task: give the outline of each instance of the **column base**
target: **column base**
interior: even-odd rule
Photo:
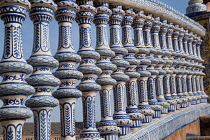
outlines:
[[[153,115],[145,115],[145,117],[142,122],[143,123],[148,123],[152,122],[152,119]]]
[[[170,104],[170,107],[168,108],[168,112],[175,112],[176,108],[176,104]]]
[[[201,99],[197,99],[196,102],[196,104],[200,104],[201,103]]]
[[[196,102],[196,100],[192,100],[191,103],[191,105],[196,105],[197,100]]]
[[[161,114],[168,114],[168,107],[163,107],[162,112],[161,110]]]
[[[120,136],[124,136],[130,133],[130,126],[118,126],[122,129],[121,130]]]
[[[190,107],[192,104],[191,105],[192,101],[188,101],[187,103],[187,107]]]
[[[181,105],[180,109],[181,108],[186,108],[187,107],[187,103],[189,102],[182,102]]]
[[[156,118],[161,118],[161,110],[154,110],[155,114],[154,112],[153,118],[155,119]]]
[[[102,140],[104,139],[100,138],[100,133],[96,130],[83,130],[81,134],[80,135],[80,140],[93,140],[91,139],[98,140]]]
[[[176,106],[176,110],[180,110],[181,104],[182,103],[177,103]]]
[[[104,134],[106,135],[101,134],[101,137],[106,140],[118,140],[118,134],[114,133],[115,134],[111,133],[109,134]]]

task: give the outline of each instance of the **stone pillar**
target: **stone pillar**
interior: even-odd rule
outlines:
[[[192,70],[192,66],[193,66],[190,61],[191,59],[189,55],[189,51],[188,46],[189,34],[187,29],[185,32],[185,34],[183,40],[183,46],[185,53],[186,56],[185,59],[187,62],[187,66],[186,68],[188,72],[186,81],[187,83],[187,90],[189,97],[190,95],[191,101],[191,106],[193,103],[196,99],[197,98],[194,98],[192,91],[192,77],[193,73]]]
[[[138,84],[139,100],[139,106],[138,106],[141,112],[141,113],[145,115],[145,117],[143,121],[145,123],[150,123],[154,114],[154,112],[151,108],[151,107],[148,103],[148,102],[147,81],[149,76],[152,74],[150,72],[146,70],[148,65],[152,63],[151,62],[150,60],[146,58],[146,56],[150,51],[150,50],[146,48],[144,40],[150,35],[145,32],[147,32],[147,28],[152,28],[147,26],[148,24],[144,27],[146,17],[144,13],[144,11],[141,11],[137,13],[134,19],[134,45],[138,48],[139,52],[136,55],[137,59],[139,60],[141,64],[137,67],[137,71],[139,72],[141,76],[138,80]],[[151,40],[151,36],[149,39],[150,39],[149,42],[145,42],[149,44],[150,44]],[[144,35],[143,35],[143,31],[144,29]]]
[[[56,11],[57,7],[53,2],[54,1],[46,2],[33,0],[29,2],[31,2],[32,6],[30,13],[30,17],[33,22],[34,26],[34,42],[32,54],[28,60],[27,59],[28,63],[32,65],[34,69],[33,73],[27,80],[28,83],[33,86],[36,90],[35,94],[28,100],[26,101],[26,105],[33,110],[34,118],[34,136],[35,140],[45,139],[46,140],[50,140],[51,134],[51,113],[54,107],[58,106],[58,100],[54,98],[51,94],[54,88],[60,84],[60,80],[53,76],[51,72],[52,69],[58,67],[58,61],[53,58],[51,53],[49,41],[49,22],[52,20],[54,11]]]
[[[83,77],[80,84],[76,87],[81,91],[82,91],[83,113],[83,130],[81,134],[80,135],[81,140],[94,139],[100,140],[100,134],[96,128],[96,124],[95,115],[96,115],[95,108],[95,98],[96,94],[100,89],[101,91],[101,86],[96,83],[95,80],[96,80],[98,75],[102,72],[100,68],[98,68],[95,64],[96,62],[100,57],[99,53],[95,52],[94,48],[93,47],[91,35],[91,23],[93,22],[94,16],[96,12],[96,8],[92,6],[94,5],[92,0],[78,0],[77,2],[80,7],[80,9],[78,13],[77,14],[76,20],[79,25],[80,35],[80,44],[78,53],[81,57],[82,59],[80,64],[78,68],[79,71],[83,73]]]
[[[169,68],[169,69],[171,72],[170,78],[169,80],[170,86],[170,90],[171,96],[176,102],[175,110],[179,110],[182,102],[177,95],[176,84],[176,75],[178,72],[175,68],[177,64],[177,61],[173,58],[176,56],[176,52],[174,51],[172,38],[173,32],[175,27],[174,27],[173,23],[169,23],[169,26],[167,34],[167,46],[170,53],[171,54],[169,58],[169,61],[173,62],[172,63]],[[173,105],[172,106],[173,108]]]
[[[97,83],[101,85],[100,95],[101,111],[101,119],[98,130],[101,134],[102,137],[106,140],[117,140],[118,138],[118,133],[120,132],[120,128],[119,127],[118,128],[116,123],[113,119],[112,114],[111,94],[113,93],[113,87],[116,83],[116,79],[115,81],[110,75],[117,69],[116,65],[112,64],[110,61],[111,58],[115,56],[115,54],[110,48],[108,42],[107,28],[107,24],[109,20],[109,16],[110,16],[112,12],[111,11],[108,7],[108,3],[96,2],[94,7],[97,7],[97,13],[95,16],[94,22],[96,26],[97,34],[97,39],[96,50],[100,55],[100,59],[96,64],[98,67],[102,69],[102,73],[96,81]]]
[[[75,140],[75,116],[75,107],[77,98],[81,97],[82,93],[74,87],[78,80],[81,80],[83,74],[76,70],[75,65],[81,61],[81,56],[77,55],[74,49],[74,47],[72,43],[72,23],[75,19],[76,13],[77,12],[79,8],[77,4],[72,0],[66,1],[58,0],[60,1],[56,1],[57,6],[58,4],[58,9],[56,13],[55,17],[58,22],[59,26],[59,40],[58,49],[56,55],[54,56],[60,63],[59,62],[59,67],[55,73],[54,72],[54,76],[60,79],[61,81],[60,87],[56,90],[58,91],[53,92],[53,96],[59,100],[60,110],[61,132],[61,138],[64,140]]]
[[[117,123],[117,124],[121,129],[121,131],[120,136],[124,136],[130,133],[130,128],[132,125],[132,120],[131,122],[130,117],[126,112],[126,82],[129,81],[129,76],[124,73],[125,69],[129,66],[129,62],[125,61],[123,57],[128,53],[127,49],[124,48],[120,37],[121,26],[120,25],[123,19],[124,11],[123,11],[121,6],[114,5],[110,6],[110,7],[112,11],[112,15],[111,15],[109,23],[110,27],[110,47],[115,53],[115,57],[111,58],[111,62],[117,66],[117,70],[111,75],[117,82],[117,83],[114,88],[114,98],[115,108],[114,119]]]
[[[24,123],[26,119],[30,118],[32,116],[32,112],[25,106],[25,101],[27,97],[35,92],[34,88],[28,85],[24,79],[26,75],[32,73],[32,67],[24,61],[22,46],[22,23],[25,19],[26,15],[24,14],[29,10],[30,4],[28,1],[22,1],[16,0],[18,1],[0,1],[0,12],[1,20],[4,21],[5,30],[4,43],[4,50],[2,58],[0,65],[0,74],[3,79],[0,85],[0,89],[1,93],[0,98],[4,104],[0,109],[0,118],[1,124],[3,128],[3,136],[4,140],[18,140],[22,139],[22,128]],[[16,12],[15,10],[20,11]]]
[[[186,69],[188,65],[187,61],[186,60],[187,56],[184,51],[183,42],[184,34],[185,36],[183,28],[180,28],[180,33],[178,37],[178,41],[180,56],[182,64],[181,68],[180,68],[183,73],[182,78],[182,89],[184,97],[188,100],[187,104],[187,108],[189,106],[191,106],[192,98],[193,97],[189,96],[187,88],[187,78],[188,70]]]
[[[166,73],[163,78],[163,85],[164,95],[166,100],[170,105],[168,109],[168,112],[174,112],[176,109],[176,101],[172,98],[171,93],[171,88],[170,90],[171,85],[170,80],[171,76],[173,73],[173,71],[169,68],[172,66],[173,62],[174,61],[170,61],[172,60],[170,59],[172,55],[171,50],[173,48],[172,44],[172,40],[171,36],[173,32],[173,29],[172,31],[170,30],[171,24],[169,23],[166,28],[167,28],[166,31],[167,29],[166,38],[166,42],[167,48],[163,48],[164,55],[163,56],[163,60],[165,61],[165,65],[163,66],[163,70],[167,71],[166,72]]]
[[[134,46],[134,43],[132,37],[132,29],[131,25],[133,22],[133,18],[135,15],[132,8],[125,8],[125,14],[124,19],[122,23],[122,41],[124,48],[125,48],[128,50],[128,54],[123,58],[130,63],[130,66],[126,69],[125,74],[129,76],[130,78],[130,80],[126,82],[127,101],[127,105],[126,112],[130,115],[130,119],[133,121],[133,125],[130,127],[134,129],[137,128],[137,129],[142,126],[142,121],[144,117],[144,115],[140,113],[140,110],[138,109],[137,94],[137,80],[140,76],[141,75],[137,72],[136,71],[136,67],[139,65],[140,61],[139,61],[135,58],[135,54],[138,53],[138,49]]]
[[[196,46],[196,41],[194,39],[192,31],[191,33],[189,33],[188,47],[189,53],[189,60],[191,64],[192,68],[191,67],[192,75],[192,79],[191,77],[192,85],[192,94],[194,99],[192,101],[192,105],[196,105],[199,101],[197,100],[201,100],[197,98],[199,98],[197,95],[196,79],[196,75],[195,68],[196,68],[195,59],[193,52],[193,47]]]
[[[173,36],[172,35],[173,43],[174,51],[176,52],[175,54],[175,58],[177,62],[176,69],[177,69],[176,82],[177,94],[180,99],[182,102],[180,107],[182,108],[186,108],[187,106],[188,99],[183,95],[183,84],[182,77],[184,72],[183,71],[181,68],[183,65],[183,61],[181,60],[182,54],[180,53],[180,49],[179,45],[178,38],[180,34],[180,29],[178,25],[175,25]]]
[[[159,71],[155,69],[155,67],[159,62],[159,60],[158,59],[154,57],[154,55],[159,54],[158,48],[160,49],[159,39],[160,23],[160,19],[159,17],[154,19],[153,24],[151,31],[152,44],[150,48],[150,54],[148,56],[149,60],[150,58],[151,63],[147,68],[147,69],[151,74],[148,79],[148,97],[149,105],[151,106],[155,113],[154,112],[153,118],[160,118],[161,112],[161,111],[163,108],[159,103],[157,100],[156,93],[156,78],[159,73]],[[149,21],[147,22],[151,22],[153,21]]]
[[[165,62],[164,57],[167,58],[169,54],[169,51],[167,51],[167,47],[166,36],[168,29],[168,27],[167,20],[164,20],[161,24],[161,26],[159,34],[160,44],[162,51],[162,55],[159,55],[158,58],[160,63],[157,66],[158,71],[159,69],[159,75],[157,76],[156,83],[157,98],[159,103],[160,103],[161,106],[163,106],[163,109],[161,113],[164,114],[168,114],[168,110],[170,106],[169,102],[168,104],[164,97],[164,93],[163,78],[166,73],[166,72],[163,68],[163,66],[167,65],[166,64],[166,60]],[[161,58],[162,57],[164,58]]]
[[[199,66],[199,70],[200,78],[199,80],[200,84],[200,91],[201,99],[201,103],[207,103],[207,98],[210,96],[206,95],[206,93],[204,91],[203,77],[206,75],[202,72],[205,68],[202,64],[204,61],[201,57],[201,54],[200,49],[202,41],[200,37],[197,38],[198,41],[196,47],[197,54]]]

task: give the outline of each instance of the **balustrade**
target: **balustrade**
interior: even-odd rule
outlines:
[[[174,114],[185,109],[202,103],[207,103],[208,96],[204,93],[203,81],[204,75],[203,71],[205,67],[202,65],[203,61],[200,54],[201,38],[205,35],[205,30],[198,24],[169,7],[164,9],[164,5],[155,1],[125,0],[129,4],[114,0],[109,0],[105,1],[99,0],[60,0],[51,1],[33,0],[28,1],[16,0],[2,0],[0,3],[0,16],[5,25],[5,39],[3,56],[0,65],[0,74],[3,78],[0,88],[0,98],[3,102],[3,106],[0,109],[0,120],[4,129],[4,139],[16,140],[20,140],[22,136],[22,128],[24,121],[32,116],[32,112],[27,107],[32,109],[34,117],[34,139],[51,140],[51,112],[59,103],[60,109],[61,133],[61,139],[67,140],[76,140],[75,127],[75,108],[77,99],[82,97],[83,109],[83,129],[80,135],[80,140],[88,140],[93,139],[97,140],[104,139],[109,140],[126,139],[127,135],[141,130],[142,123],[146,123],[148,127],[152,121],[159,121],[155,118],[160,118],[164,114]],[[27,62],[23,59],[22,42],[22,23],[25,18],[26,11],[30,11],[29,16],[34,25],[34,33],[33,50],[31,55]],[[54,58],[51,53],[49,41],[49,24],[54,15],[59,27],[58,47]],[[78,23],[80,39],[79,42],[79,50],[77,53],[72,41],[72,32],[74,19]],[[98,128],[96,128],[96,107],[96,93],[100,94],[101,119]],[[94,22],[96,29],[96,35],[91,38],[92,24]],[[165,13],[165,19],[160,18],[160,11]],[[96,48],[94,48],[92,43],[95,38],[96,42]],[[25,81],[25,75],[32,73]],[[177,22],[174,17],[174,14],[181,22]],[[54,68],[58,69],[52,74],[51,72]],[[32,95],[27,101],[26,99],[28,95]],[[149,10],[156,9],[157,13]],[[110,28],[110,37],[107,35]],[[57,91],[53,89],[58,86]],[[25,99],[27,108],[24,104]],[[110,38],[110,44],[107,43]],[[112,94],[115,96],[112,100]],[[81,80],[79,85],[76,84]]]

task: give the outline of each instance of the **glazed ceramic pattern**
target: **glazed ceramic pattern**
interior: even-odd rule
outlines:
[[[117,2],[112,0],[103,1],[83,0],[41,0],[0,0],[0,16],[5,25],[4,48],[3,56],[0,65],[0,74],[3,79],[0,85],[0,99],[4,102],[0,110],[0,120],[4,130],[4,140],[22,140],[22,128],[25,120],[33,115],[34,119],[34,140],[51,140],[51,115],[53,108],[60,105],[61,139],[66,140],[76,140],[75,123],[75,109],[77,99],[82,97],[83,107],[83,129],[80,135],[80,140],[115,140],[122,139],[127,140],[132,139],[164,139],[182,127],[196,121],[200,115],[209,115],[209,105],[205,104],[208,97],[204,91],[203,79],[204,73],[203,59],[201,58],[200,49],[202,42],[202,38],[205,34],[205,28],[168,5],[158,0],[126,0]],[[34,26],[34,38],[32,54],[26,63],[23,57],[22,38],[22,24],[28,11]],[[52,56],[49,41],[49,25],[54,16],[59,26],[58,46],[56,54]],[[200,0],[191,0],[187,9],[188,14],[204,11],[205,7]],[[75,19],[79,26],[79,51],[76,52],[72,40],[72,35]],[[96,93],[100,93],[100,103],[101,119],[98,126],[96,126]],[[96,35],[92,37],[91,23],[95,23]],[[30,99],[24,104],[28,95],[32,95]],[[25,80],[25,76],[33,71],[33,73]],[[93,40],[96,40],[96,48],[93,47]],[[52,74],[51,72],[54,68],[58,69]],[[111,106],[114,99],[114,108]],[[81,80],[78,86],[75,85]],[[160,15],[164,15],[164,20]],[[110,29],[110,35],[107,34]],[[53,89],[58,86],[57,90]]]

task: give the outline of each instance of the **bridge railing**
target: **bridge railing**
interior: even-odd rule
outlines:
[[[142,123],[150,123],[156,118],[160,118],[165,114],[169,114],[184,108],[190,108],[190,106],[200,106],[197,104],[206,103],[208,96],[204,93],[203,82],[204,73],[202,72],[204,68],[202,65],[203,61],[200,54],[201,39],[205,34],[205,29],[200,25],[174,9],[159,1],[135,0],[131,1],[127,0],[108,0],[104,1],[80,0],[55,0],[54,2],[50,0],[16,0],[0,0],[0,15],[5,24],[4,49],[3,56],[0,66],[0,73],[3,78],[0,88],[0,97],[4,104],[0,110],[0,118],[4,131],[4,138],[10,140],[22,139],[22,129],[25,119],[30,118],[33,111],[34,123],[34,138],[38,140],[46,139],[50,140],[51,130],[51,113],[54,107],[60,105],[61,129],[61,135],[62,139],[76,139],[75,134],[75,112],[76,100],[81,97],[83,102],[83,130],[80,135],[80,139],[115,139],[128,137],[132,130],[140,130]],[[34,25],[34,35],[33,50],[29,59],[26,62],[23,57],[22,46],[22,22],[24,21],[26,12],[29,12],[29,16]],[[49,26],[50,22],[54,17],[59,25],[59,43],[57,52],[53,57],[51,53],[49,41]],[[78,23],[80,36],[79,45],[79,51],[76,53],[72,41],[72,32],[74,19]],[[96,128],[95,111],[95,97],[98,92],[100,93],[101,120],[98,128]],[[96,36],[91,38],[91,24],[95,23],[96,29]],[[114,94],[114,108],[111,105],[111,94]],[[92,39],[96,39],[96,47],[94,50]],[[110,31],[110,44],[108,41],[108,28]],[[33,95],[27,101],[26,99],[28,95]],[[52,75],[53,68],[58,68]],[[26,80],[24,76],[31,74]],[[75,86],[80,79],[81,81],[78,86]],[[60,87],[54,92],[54,87]],[[79,63],[79,68],[74,66]],[[114,115],[110,112],[114,110]]]

